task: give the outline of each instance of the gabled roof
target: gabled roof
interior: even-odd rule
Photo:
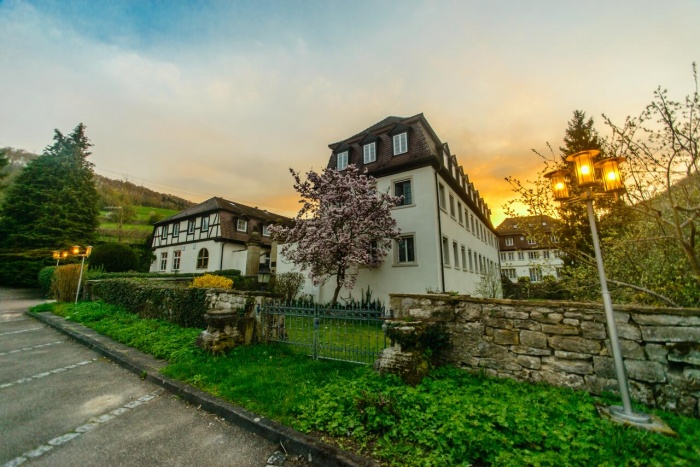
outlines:
[[[203,214],[216,211],[223,211],[231,213],[238,217],[250,218],[270,222],[285,222],[291,220],[287,217],[254,207],[247,206],[240,203],[234,202],[218,197],[213,197],[199,204],[184,210],[159,222],[154,224],[157,225],[170,222],[175,220],[193,217]]]
[[[559,224],[559,221],[547,215],[537,215],[533,216],[529,216],[513,217],[505,219],[496,229],[499,236],[505,235],[522,234],[537,229],[541,229],[545,231],[551,231],[551,229]]]

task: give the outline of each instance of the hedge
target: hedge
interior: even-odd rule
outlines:
[[[94,298],[99,299],[107,303],[120,306],[142,318],[154,318],[168,320],[183,327],[206,328],[204,315],[207,311],[206,289],[188,288],[181,285],[158,281],[151,281],[140,279],[112,279],[92,283],[92,294]]]
[[[206,274],[214,274],[230,278],[235,281],[237,277],[245,277],[240,275],[240,270],[235,269],[212,271],[198,273],[167,273],[153,272],[143,273],[133,272],[111,273],[104,272],[100,273],[89,273],[89,279],[92,280],[119,279],[130,278],[137,279],[160,278],[181,278],[181,279],[197,277]]]

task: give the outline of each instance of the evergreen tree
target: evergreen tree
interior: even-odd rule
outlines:
[[[565,131],[564,142],[564,146],[560,147],[562,158],[581,151],[588,150],[601,150],[601,143],[599,135],[594,126],[594,122],[592,117],[587,120],[585,112],[580,110],[575,110],[572,120],[568,121],[568,126]]]
[[[85,126],[81,123],[67,137],[55,129],[54,144],[47,147],[42,155],[27,164],[15,181],[8,189],[3,203],[0,207],[0,244],[3,248],[24,249],[55,248],[76,244],[86,245],[93,242],[98,224],[98,197],[93,177],[92,163],[87,161],[91,144],[85,134]]]

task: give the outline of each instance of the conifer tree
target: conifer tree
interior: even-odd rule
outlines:
[[[93,177],[92,163],[88,162],[90,143],[85,133],[85,126],[81,123],[67,136],[55,129],[54,143],[45,149],[43,154],[27,164],[15,181],[8,189],[0,211],[0,244],[3,248],[16,250],[64,247],[73,244],[85,245],[93,242],[98,224],[98,197]]]

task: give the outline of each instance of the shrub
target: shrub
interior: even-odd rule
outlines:
[[[0,285],[20,287],[39,287],[38,278],[40,270],[44,267],[55,263],[51,258],[51,251],[41,251],[36,255],[14,254],[4,254],[0,255]]]
[[[178,278],[182,279],[189,278],[198,277],[209,273],[171,273],[149,272],[145,273],[133,272],[109,273],[95,273],[91,272],[90,279],[98,280],[113,279],[125,279],[127,278],[138,279],[159,278],[157,279],[168,278]],[[229,270],[222,270],[216,271],[216,275],[231,278],[235,282],[237,278],[244,278],[240,275],[240,271],[235,269],[231,269]]]
[[[143,318],[154,318],[167,320],[184,327],[193,327],[202,328],[207,327],[203,316],[207,311],[206,290],[199,288],[188,288],[176,284],[136,279],[112,279],[93,283],[92,291],[93,296],[107,303],[120,306],[130,312],[138,315]]]
[[[54,272],[57,266],[48,266],[43,268],[39,272],[38,277],[38,281],[42,292],[48,296],[51,290],[51,286],[54,275]]]
[[[303,274],[296,272],[287,272],[274,275],[271,279],[270,287],[273,293],[284,295],[286,301],[293,301],[299,293],[304,283],[305,278],[304,278]]]
[[[192,282],[188,287],[205,288],[218,288],[227,289],[231,288],[233,284],[233,280],[228,278],[216,275],[206,274],[199,277],[194,278]]]
[[[51,295],[59,301],[68,302],[75,300],[81,268],[81,264],[71,264],[67,265],[56,267],[51,284]]]
[[[128,245],[116,243],[105,243],[94,248],[92,254],[89,258],[89,263],[91,266],[104,267],[105,272],[123,272],[138,269],[138,259],[136,253]]]

